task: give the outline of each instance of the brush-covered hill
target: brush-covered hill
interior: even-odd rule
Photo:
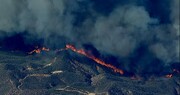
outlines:
[[[29,55],[21,52],[15,51],[14,52],[4,51],[0,50],[0,95],[180,95],[180,75],[173,76],[172,78],[158,77],[149,77],[148,79],[138,78],[132,79],[131,77],[127,77],[115,73],[111,70],[98,64],[92,60],[87,58],[84,56],[75,53],[71,51],[67,51],[55,52],[54,51],[48,52],[43,52],[39,54],[35,54]]]

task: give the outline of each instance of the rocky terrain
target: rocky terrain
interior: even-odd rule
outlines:
[[[84,56],[80,55],[68,50],[69,51],[54,52],[56,51],[47,52],[43,52],[39,54],[35,54],[29,55],[21,52],[13,51],[7,51],[1,50],[0,53],[0,95],[180,95],[180,76],[178,73],[171,78],[167,78],[163,76],[158,77],[156,76],[152,76],[147,79],[140,78],[136,77],[125,76],[115,73],[111,70],[98,64],[90,59],[89,59]]]

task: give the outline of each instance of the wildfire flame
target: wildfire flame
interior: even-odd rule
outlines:
[[[108,63],[107,63],[91,54],[82,49],[77,49],[74,45],[68,44],[67,44],[65,48],[58,50],[57,51],[57,52],[65,50],[69,50],[69,49],[79,54],[86,56],[86,57],[91,59],[97,63],[106,67],[110,68],[115,72],[122,74],[120,75],[124,74],[124,71]],[[34,47],[37,48],[28,53],[29,54],[37,53],[38,54],[42,52],[43,51],[47,51],[45,52],[50,51],[50,49],[45,47],[40,47],[42,48]],[[172,78],[173,77],[173,73],[172,74],[168,74],[164,76],[167,78]],[[176,73],[180,74],[180,71],[176,69],[173,69],[173,72]],[[133,77],[130,78],[133,79],[138,79],[140,78],[136,78],[134,75]]]
[[[95,57],[95,56],[89,54],[82,49],[76,49],[76,47],[72,45],[68,44],[66,46],[66,50],[70,49],[71,50],[75,52],[85,56],[93,60],[99,64],[100,64],[109,68],[113,69],[113,71],[121,74],[124,74],[123,70],[120,69],[115,67],[115,66],[112,65],[104,62],[104,61],[100,59]]]
[[[172,78],[174,76],[171,74],[169,74],[164,77],[168,78]]]
[[[180,74],[180,71],[176,69],[173,69],[173,74],[168,74],[164,77],[168,78],[172,78],[175,73]]]
[[[49,51],[51,49],[44,47],[40,48],[36,47],[37,48],[28,53],[29,54],[37,53],[38,54],[42,52],[40,51]]]
[[[76,47],[72,45],[68,44],[67,44],[65,49],[61,49],[57,51],[69,50],[67,49],[69,49],[77,53],[85,56],[93,60],[97,63],[107,67],[113,69],[113,71],[121,74],[124,74],[123,70],[119,69],[112,65],[104,62],[104,61],[100,59],[95,57],[96,56],[91,55],[83,50],[84,49],[76,49]],[[28,53],[29,54],[37,53],[38,54],[42,52],[40,51],[48,51],[51,49],[43,47],[41,48],[35,47],[37,48]]]

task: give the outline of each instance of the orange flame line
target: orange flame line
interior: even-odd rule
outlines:
[[[28,53],[29,54],[37,53],[38,54],[42,52],[40,51],[49,51],[51,49],[43,47],[41,48],[39,48],[35,49]]]
[[[110,64],[106,63],[102,60],[98,58],[97,58],[94,56],[89,54],[82,49],[78,49],[74,46],[70,44],[68,44],[67,43],[66,48],[58,50],[56,51],[61,51],[70,49],[71,50],[77,53],[85,56],[91,59],[97,63],[107,67],[113,69],[113,71],[121,74],[124,74],[124,71]],[[37,53],[38,54],[42,52],[40,51],[50,51],[50,49],[45,47],[41,47],[41,48],[36,47],[36,49],[35,49],[28,53],[28,54]],[[169,74],[165,75],[166,78],[170,78],[173,77],[173,74]],[[179,74],[180,72],[179,70],[175,69],[173,69],[173,73],[174,72]],[[135,79],[135,77],[132,77],[132,79]]]
[[[124,74],[123,70],[119,69],[114,66],[110,64],[105,63],[104,61],[100,59],[95,57],[95,56],[90,55],[87,53],[82,49],[76,49],[73,45],[67,44],[66,46],[66,50],[69,49],[71,49],[73,51],[83,55],[93,60],[99,64],[100,64],[109,68],[113,69],[115,73],[116,72],[122,74]]]

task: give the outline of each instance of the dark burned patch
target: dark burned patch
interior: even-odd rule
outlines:
[[[167,72],[169,72],[167,68],[165,71],[165,65],[164,65],[165,63],[159,59],[157,58],[156,57],[153,53],[148,50],[148,46],[144,45],[142,45],[136,49],[128,58],[121,58],[120,63],[124,65],[123,66],[125,69],[128,75],[129,74],[135,74],[146,77],[147,76],[155,75],[160,76]]]
[[[35,39],[36,37],[33,38],[33,40],[30,38],[25,37],[29,35],[27,32],[21,32],[23,33],[19,33],[12,35],[1,38],[0,42],[0,46],[4,49],[2,50],[15,50],[22,51],[26,52],[31,50],[35,48],[35,46],[42,46],[43,40],[41,39]]]
[[[180,71],[180,63],[178,62],[174,62],[176,63],[172,63],[171,67],[172,69],[176,69]]]
[[[86,51],[87,52],[91,54],[96,57],[100,57],[100,54],[98,50],[91,44],[83,44],[83,46]]]

